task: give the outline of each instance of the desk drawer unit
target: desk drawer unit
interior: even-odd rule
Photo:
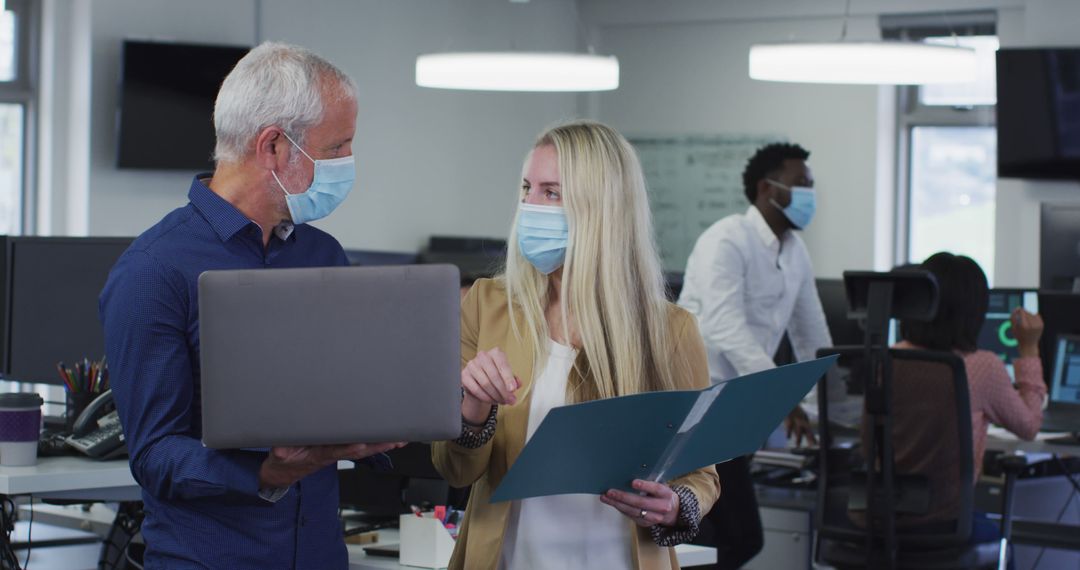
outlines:
[[[764,533],[764,546],[761,552],[744,567],[751,570],[789,569],[794,570],[809,569],[812,546],[810,513],[805,510],[796,510],[767,507],[761,507],[760,512]]]

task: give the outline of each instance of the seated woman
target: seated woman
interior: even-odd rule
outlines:
[[[966,371],[972,417],[974,472],[976,480],[980,474],[989,423],[1000,425],[1026,440],[1032,440],[1040,428],[1046,391],[1038,349],[1043,327],[1041,318],[1018,307],[1011,315],[1013,337],[1018,341],[1019,357],[1013,361],[1016,383],[1014,387],[1003,362],[995,353],[977,348],[978,335],[984,323],[989,301],[989,293],[986,276],[976,262],[968,257],[939,252],[926,260],[918,267],[932,273],[938,281],[940,296],[938,315],[930,322],[905,321],[901,323],[902,340],[895,348],[952,351],[963,359]],[[981,513],[975,513],[972,543],[991,542],[1001,537],[997,527]],[[924,459],[928,456],[919,450],[910,450],[910,455]],[[905,444],[897,442],[898,466]],[[907,432],[910,440],[919,439],[918,435]],[[898,381],[894,390],[903,390],[903,385]],[[928,399],[927,393],[916,398]],[[922,440],[933,440],[931,435]]]
[[[622,136],[606,125],[577,121],[542,133],[526,160],[518,209],[509,243],[505,271],[494,279],[478,279],[463,301],[461,320],[462,351],[463,429],[460,439],[433,445],[433,463],[452,486],[474,485],[450,568],[475,570],[556,568],[563,570],[598,568],[613,570],[678,568],[671,545],[690,540],[718,495],[720,486],[712,466],[689,473],[667,484],[634,480],[635,494],[610,489],[604,496],[563,495],[492,504],[489,498],[547,413],[556,406],[651,391],[708,388],[707,356],[693,316],[665,300],[665,286],[654,242],[643,174],[634,150]]]

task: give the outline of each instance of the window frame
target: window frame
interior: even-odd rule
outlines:
[[[30,190],[36,187],[37,99],[41,11],[41,2],[33,0],[5,0],[5,9],[14,12],[16,17],[15,78],[10,81],[0,81],[0,104],[19,104],[23,107],[22,152],[22,174],[20,182],[20,216],[18,234],[32,235],[35,229],[36,195]]]
[[[897,86],[895,94],[896,160],[895,164],[896,182],[894,197],[894,240],[893,245],[894,265],[910,263],[911,204],[912,196],[911,187],[913,160],[911,151],[914,127],[996,127],[996,105],[950,106],[921,104],[919,86]],[[897,15],[882,15],[879,19],[883,40],[921,41],[933,37],[950,36],[997,36],[997,13],[990,11]]]

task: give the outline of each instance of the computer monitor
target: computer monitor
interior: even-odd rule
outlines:
[[[844,282],[840,279],[816,279],[816,286],[834,346],[853,345],[863,345],[865,334],[864,330],[857,320],[848,318],[848,306]]]
[[[113,266],[133,238],[0,237],[2,313],[0,320],[0,348],[3,358],[2,375],[8,380],[40,383],[63,384],[56,369],[57,361],[65,361],[70,366],[82,358],[99,359],[104,355],[104,338],[98,315],[98,297]]]
[[[1041,207],[1040,240],[1040,288],[1044,290],[1080,292],[1080,204],[1073,203],[1067,204],[1043,203]]]
[[[417,264],[419,253],[364,250],[344,250],[351,266],[377,266],[410,265]]]
[[[1013,334],[1010,316],[1018,306],[1032,313],[1039,313],[1038,294],[1036,290],[1012,289],[992,289],[989,293],[989,302],[985,321],[978,338],[978,348],[997,354],[1005,364],[1010,376],[1014,377],[1012,361],[1019,356],[1018,342]]]
[[[1080,294],[1064,293],[1059,293],[1040,291],[1039,296],[1039,313],[1044,322],[1044,329],[1040,349],[1043,365],[1044,375],[1048,388],[1052,390],[1053,382],[1052,374],[1054,370],[1057,338],[1062,335],[1080,335]]]
[[[1056,404],[1062,404],[1075,405],[1077,410],[1080,411],[1080,335],[1058,335],[1057,340],[1054,361],[1053,383],[1050,390],[1050,401]]]
[[[393,466],[387,471],[377,472],[362,464],[353,470],[339,471],[340,491],[339,502],[357,508],[374,517],[392,517],[409,512],[409,505],[427,502],[434,504],[449,504],[458,508],[464,508],[462,493],[451,489],[432,464],[430,444],[413,442],[403,448],[387,452]]]

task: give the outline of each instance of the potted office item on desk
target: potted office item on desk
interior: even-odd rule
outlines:
[[[61,438],[68,448],[97,459],[112,459],[126,454],[125,439],[109,386],[109,375],[106,361],[104,357],[100,362],[93,362],[86,359],[75,364],[74,368],[65,368],[63,361],[56,365],[67,392],[67,405],[65,421],[67,436]]]
[[[74,367],[68,369],[63,361],[57,363],[57,370],[65,388],[66,398],[65,421],[65,431],[69,433],[73,431],[74,423],[91,402],[109,389],[108,367],[104,357],[99,361],[91,361],[85,358],[75,363]]]
[[[449,564],[456,539],[451,533],[456,530],[456,525],[451,523],[445,507],[436,507],[434,511],[423,513],[416,509],[413,514],[400,515],[400,549],[399,560],[402,565],[426,568],[446,568]],[[451,509],[450,514],[456,512]]]
[[[37,446],[42,418],[41,413],[42,397],[35,393],[0,393],[0,466],[28,466],[35,465],[37,461]]]

